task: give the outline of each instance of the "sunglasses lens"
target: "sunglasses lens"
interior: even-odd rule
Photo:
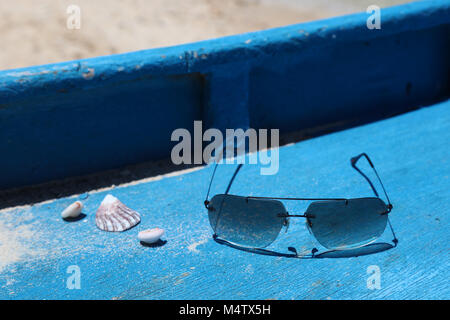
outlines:
[[[351,199],[347,201],[325,201],[313,202],[308,208],[306,214],[308,227],[320,244],[329,249],[345,249],[356,248],[372,242],[381,236],[385,229],[388,216],[386,213],[388,209],[385,203],[380,198],[365,198],[361,199]]]
[[[287,214],[286,210],[281,202],[273,200],[251,199],[244,197],[229,195],[216,195],[211,199],[208,212],[211,226],[217,236],[228,241],[245,246],[263,248],[271,244],[277,237],[283,225],[286,218],[278,216],[281,214]]]

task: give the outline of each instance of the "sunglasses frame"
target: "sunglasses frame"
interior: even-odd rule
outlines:
[[[323,258],[335,254],[338,252],[355,250],[355,248],[346,248],[329,250],[322,253],[318,253],[318,249],[313,248],[310,254],[299,255],[294,247],[287,248],[291,253],[282,253],[260,248],[242,246],[220,238],[214,233],[213,238],[217,243],[226,245],[236,249],[266,255],[279,256],[295,258]],[[380,197],[370,178],[357,167],[357,162],[363,157],[365,158],[374,172],[381,186],[388,203],[386,204],[387,211],[381,214],[389,215],[393,208],[390,199],[379,175],[369,156],[365,152],[350,159],[351,166],[366,179],[375,195],[375,199],[378,199],[384,202]],[[348,201],[354,199],[342,198],[304,198],[282,197],[271,197],[249,196],[245,199],[264,199],[271,200],[294,201]],[[356,248],[356,250],[377,245],[386,247],[382,251],[397,247],[398,241],[388,216],[387,221],[393,236],[393,245],[386,243],[369,243]],[[286,218],[284,226],[289,227],[289,218],[306,218],[308,223],[308,218],[313,218],[305,214],[290,214],[287,212],[278,216]],[[216,162],[212,175],[204,203],[206,209],[211,211],[209,196],[212,184],[218,164]],[[230,180],[224,195],[228,195],[232,185],[243,164],[239,164]],[[357,199],[374,199],[374,197],[368,197],[366,198],[354,198]],[[356,254],[356,256],[365,254]]]

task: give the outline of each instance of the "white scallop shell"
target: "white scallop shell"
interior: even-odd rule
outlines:
[[[129,229],[137,225],[140,221],[140,217],[139,213],[129,208],[121,202],[115,197],[108,194],[104,199],[100,205],[96,213],[96,224],[98,228],[105,231],[114,232],[121,232]]]
[[[81,213],[83,208],[83,204],[79,201],[76,201],[66,208],[61,214],[61,216],[63,219],[74,218],[78,217]]]
[[[145,243],[152,244],[158,242],[158,241],[164,233],[164,230],[159,228],[155,228],[151,229],[139,232],[138,237],[139,240]]]

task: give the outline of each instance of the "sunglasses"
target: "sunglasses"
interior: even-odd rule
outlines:
[[[208,212],[209,221],[214,233],[213,237],[216,242],[241,250],[268,255],[309,258],[357,256],[386,250],[395,247],[398,242],[389,219],[389,214],[393,208],[383,184],[371,160],[367,154],[363,153],[351,159],[351,166],[366,179],[374,193],[375,197],[356,198],[352,199],[338,198],[294,198],[239,196],[229,194],[231,186],[243,164],[238,166],[229,183],[225,193],[216,195],[209,201],[209,195],[218,164],[215,165],[204,204]],[[288,228],[290,218],[304,218],[308,229],[318,242],[328,250],[319,254],[317,249],[313,248],[310,253],[299,255],[293,247],[288,248],[293,253],[281,253],[263,249],[273,243],[284,227]],[[363,156],[373,170],[382,188],[388,204],[382,200],[370,179],[357,167],[357,163]],[[281,201],[312,201],[304,214],[289,214]],[[388,224],[393,236],[393,244],[387,243],[374,243],[384,232]]]

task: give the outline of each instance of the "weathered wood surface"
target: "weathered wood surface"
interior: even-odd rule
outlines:
[[[279,174],[275,176],[259,176],[259,167],[250,165],[244,167],[232,188],[232,193],[244,195],[357,197],[372,195],[368,184],[350,167],[349,158],[365,150],[371,156],[385,184],[394,205],[391,219],[400,242],[397,248],[381,253],[357,258],[302,260],[263,256],[238,251],[213,242],[203,202],[211,172],[211,167],[187,174],[91,194],[85,202],[87,217],[81,221],[68,223],[61,220],[60,212],[76,198],[69,198],[1,212],[0,227],[16,238],[7,240],[16,243],[17,263],[7,262],[4,255],[0,277],[0,298],[7,299],[215,299],[414,299],[450,299],[449,229],[450,167],[450,101],[440,104],[379,122],[313,139],[281,148]],[[111,193],[142,214],[142,224],[128,232],[113,234],[100,231],[95,225],[95,211],[106,193]],[[301,220],[293,221],[288,233],[281,235],[271,248],[285,251],[289,245],[300,251],[316,245]],[[137,240],[137,231],[156,226],[165,228],[167,244],[157,248],[143,247]],[[381,290],[369,290],[366,285],[367,268],[375,264],[381,268]],[[67,268],[72,265],[80,266],[81,273],[81,290],[66,289]],[[219,168],[213,192],[223,192],[234,166]],[[306,204],[285,203],[290,212],[302,212]]]

